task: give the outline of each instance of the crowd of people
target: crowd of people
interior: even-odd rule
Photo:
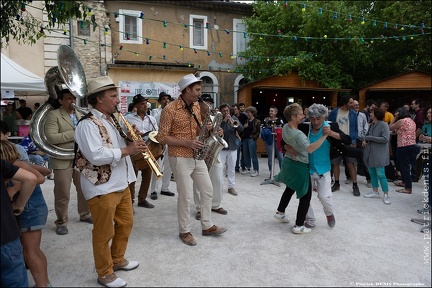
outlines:
[[[419,142],[431,143],[431,107],[424,108],[423,99],[414,99],[409,108],[401,107],[393,114],[388,111],[389,103],[370,100],[363,111],[359,111],[359,104],[350,94],[342,95],[339,100],[339,107],[333,108],[317,103],[305,108],[293,102],[281,109],[283,115],[278,115],[278,107],[270,106],[268,116],[261,121],[257,116],[257,108],[240,103],[215,105],[211,94],[202,94],[202,81],[191,73],[179,79],[180,95],[176,100],[164,91],[159,94],[157,109],[150,109],[149,100],[140,94],[134,96],[125,116],[115,117],[119,103],[118,87],[108,75],[92,79],[87,84],[87,101],[92,107],[85,116],[74,109],[75,96],[67,89],[57,91],[58,108],[48,113],[44,130],[50,143],[65,149],[74,149],[76,159],[42,158],[40,163],[30,159],[34,147],[23,142],[26,148],[8,141],[7,136],[14,132],[5,120],[1,122],[2,195],[2,263],[1,286],[29,286],[24,264],[27,264],[38,288],[50,286],[47,268],[47,260],[40,246],[42,231],[46,224],[48,211],[40,186],[50,174],[54,175],[54,197],[56,234],[61,235],[69,234],[67,226],[71,184],[75,186],[77,194],[79,221],[93,225],[92,238],[93,258],[99,284],[108,287],[124,287],[127,282],[116,275],[117,270],[131,271],[140,265],[137,261],[124,258],[134,221],[134,200],[137,195],[137,207],[152,209],[159,195],[171,197],[177,195],[178,236],[185,245],[196,246],[197,242],[191,231],[191,204],[192,197],[196,208],[195,218],[200,221],[202,236],[220,236],[228,229],[215,224],[211,212],[227,215],[228,211],[223,208],[223,192],[237,197],[236,177],[258,177],[260,173],[257,149],[259,137],[263,141],[268,160],[269,177],[286,185],[274,216],[280,222],[291,222],[285,212],[294,193],[299,200],[296,219],[291,231],[297,234],[310,233],[315,226],[316,217],[311,204],[312,191],[316,191],[329,227],[336,226],[332,194],[341,189],[341,163],[345,166],[346,183],[352,183],[352,194],[357,197],[361,195],[357,179],[360,169],[366,178],[369,191],[364,194],[364,198],[381,198],[381,188],[383,204],[390,205],[390,194],[394,192],[412,194],[412,182],[418,180],[416,160]],[[392,168],[391,159],[395,164],[394,173],[401,176],[393,183],[401,188],[394,191],[389,184],[388,167]],[[8,109],[9,117],[32,117],[24,112],[11,113]],[[175,179],[176,193],[169,190],[171,177]],[[135,184],[140,174],[142,179],[136,196]],[[278,174],[274,175],[274,159],[278,160]],[[431,212],[429,206],[418,213]],[[396,139],[393,147],[392,136]]]

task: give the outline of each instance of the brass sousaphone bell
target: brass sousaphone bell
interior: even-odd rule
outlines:
[[[31,137],[36,146],[42,151],[50,155],[51,157],[59,159],[70,160],[74,158],[74,150],[62,148],[55,145],[50,144],[47,139],[44,129],[48,112],[55,108],[50,103],[53,99],[57,99],[57,94],[63,90],[67,89],[76,97],[80,99],[84,98],[87,92],[86,77],[82,66],[74,51],[69,46],[61,45],[57,52],[57,66],[50,68],[47,72],[44,79],[45,85],[50,98],[52,98],[45,102],[33,115],[30,125],[30,131]],[[81,109],[75,105],[75,109],[79,110]]]

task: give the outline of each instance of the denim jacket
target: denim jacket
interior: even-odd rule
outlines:
[[[356,140],[358,137],[358,126],[357,113],[355,110],[351,109],[350,108],[348,118],[349,116],[349,125],[350,135],[349,135],[352,141],[352,144],[356,144]],[[336,119],[338,111],[340,107],[336,108],[337,109],[332,110],[328,117],[328,121],[336,122]]]

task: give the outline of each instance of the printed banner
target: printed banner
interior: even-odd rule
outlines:
[[[180,95],[179,87],[176,82],[137,82],[123,81],[119,81],[120,91],[120,109],[122,113],[127,112],[128,105],[132,102],[133,97],[138,94],[140,94],[145,97],[149,99],[152,104],[152,108],[157,108],[153,105],[157,105],[157,101],[160,93],[164,92],[176,98]]]

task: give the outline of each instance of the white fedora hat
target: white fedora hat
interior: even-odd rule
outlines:
[[[106,90],[115,88],[119,88],[119,86],[116,86],[113,81],[109,76],[103,76],[90,80],[87,84],[87,92],[86,96],[88,96],[98,92]]]
[[[180,91],[183,91],[185,88],[194,83],[201,82],[203,81],[198,78],[197,78],[192,74],[188,74],[179,80],[178,84],[180,88]]]

